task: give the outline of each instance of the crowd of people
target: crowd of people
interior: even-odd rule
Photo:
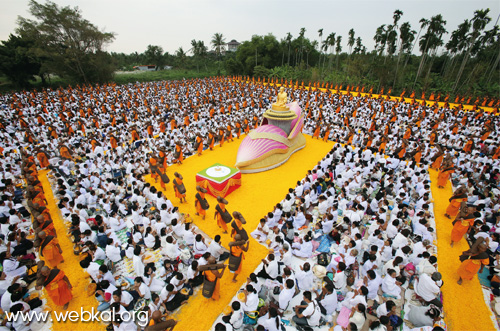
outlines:
[[[16,93],[0,96],[1,205],[0,228],[2,238],[0,260],[4,269],[0,278],[3,312],[30,311],[43,306],[41,300],[27,296],[29,283],[36,280],[36,289],[43,287],[56,305],[65,306],[71,301],[71,280],[65,275],[62,251],[56,236],[70,236],[82,267],[90,275],[100,311],[111,309],[116,315],[112,325],[115,330],[172,330],[177,322],[165,316],[187,303],[198,287],[207,298],[219,300],[220,280],[227,267],[237,283],[244,253],[250,249],[247,232],[272,251],[247,281],[227,312],[216,321],[216,330],[280,330],[289,326],[307,329],[329,324],[336,330],[391,330],[401,327],[423,327],[437,331],[447,329],[442,320],[441,276],[438,270],[433,204],[428,168],[439,170],[438,186],[454,185],[455,191],[446,213],[454,225],[450,244],[467,239],[474,245],[462,255],[457,282],[469,281],[483,266],[491,266],[493,293],[499,295],[500,277],[495,278],[500,228],[498,190],[500,145],[496,131],[497,113],[463,111],[462,106],[432,105],[355,93],[345,94],[287,85],[289,100],[298,101],[306,118],[304,132],[314,138],[338,142],[323,160],[302,179],[268,215],[244,215],[226,210],[227,201],[220,197],[216,207],[221,233],[230,232],[232,241],[223,246],[220,234],[210,240],[178,211],[188,193],[196,198],[197,217],[204,218],[209,207],[202,187],[187,193],[180,173],[169,170],[172,163],[182,164],[183,158],[218,148],[258,126],[261,115],[274,99],[278,86],[227,77],[198,80],[93,86]],[[47,168],[58,210],[50,210],[37,172]],[[67,234],[56,233],[51,214],[60,212],[67,225]],[[144,312],[147,318],[137,323],[119,318],[124,311]],[[245,218],[261,219],[257,229],[245,229]],[[175,197],[163,194],[166,184],[174,185]],[[144,180],[146,173],[159,183],[160,189]],[[28,330],[30,326],[13,323],[15,330]]]

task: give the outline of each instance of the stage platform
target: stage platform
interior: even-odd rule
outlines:
[[[214,197],[220,196],[224,198],[241,186],[241,172],[236,168],[229,167],[220,163],[216,163],[211,166],[201,171],[196,174],[196,184],[208,190],[208,192],[206,192]]]

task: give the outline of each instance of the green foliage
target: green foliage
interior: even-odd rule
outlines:
[[[42,59],[42,71],[56,74],[71,81],[87,83],[92,82],[103,82],[111,79],[114,71],[113,63],[103,51],[103,46],[111,42],[114,38],[114,34],[101,32],[98,28],[82,17],[78,8],[60,7],[50,1],[45,4],[40,4],[35,1],[31,0],[29,4],[30,15],[35,16],[35,20],[19,17],[17,33],[22,37],[36,41],[32,48],[33,53]]]
[[[145,60],[146,60],[148,65],[156,65],[156,70],[163,70],[164,67],[166,63],[166,57],[161,46],[153,45],[148,45],[146,51],[144,52]]]
[[[35,75],[40,74],[41,63],[41,59],[36,57],[31,51],[35,41],[16,36],[11,34],[6,42],[4,40],[0,46],[0,72],[4,74],[17,88],[26,89],[31,86],[30,81],[35,80]]]

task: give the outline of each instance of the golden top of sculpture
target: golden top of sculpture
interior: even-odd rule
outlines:
[[[287,94],[284,89],[284,87],[280,87],[279,93],[278,93],[276,102],[272,104],[272,109],[275,110],[279,110],[283,111],[288,110],[290,109],[286,106],[287,100],[288,102]]]

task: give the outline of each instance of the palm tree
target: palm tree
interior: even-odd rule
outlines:
[[[336,55],[336,70],[338,70],[339,55],[342,50],[341,42],[342,40],[342,36],[337,36],[336,43],[336,49],[335,47]]]
[[[337,34],[333,33],[330,33],[329,37],[328,35],[328,45],[330,49],[329,54],[329,68],[331,68],[332,60],[333,48],[335,45],[336,38],[335,35]]]
[[[186,60],[186,54],[181,46],[176,52],[176,56],[179,67],[183,68],[185,64]]]
[[[373,39],[374,39],[375,43],[375,50],[378,51],[379,56],[383,55],[387,41],[387,32],[385,28],[385,24],[383,24],[376,29],[376,33]]]
[[[467,50],[462,62],[461,66],[457,75],[453,89],[453,91],[456,91],[459,82],[466,64],[471,54],[472,49],[478,37],[480,36],[481,32],[491,20],[488,14],[490,10],[489,8],[485,10],[478,10],[474,12],[474,16],[471,22],[472,24],[472,31],[468,37]]]
[[[221,55],[223,50],[224,50],[223,46],[226,44],[225,39],[222,33],[215,33],[211,41],[211,43],[215,51],[217,56],[220,58]]]
[[[400,43],[398,58],[395,75],[394,77],[393,88],[397,87],[396,86],[396,82],[399,69],[399,65],[401,56],[404,52],[408,53],[410,50],[412,46],[413,41],[415,38],[416,31],[412,30],[411,31],[411,26],[409,22],[406,22],[401,25],[400,30]]]
[[[414,48],[418,41],[422,30],[431,22],[423,17],[419,22],[421,25],[420,24],[420,29],[411,48],[410,52],[409,52],[405,62],[404,69],[406,68],[408,61],[410,57],[413,52]]]
[[[321,63],[322,49],[322,40],[323,32],[323,28],[322,28],[318,30],[318,32],[320,39],[319,46],[320,44],[320,56],[319,63]]]
[[[428,25],[428,28],[425,34],[421,37],[419,42],[420,50],[422,54],[420,64],[416,75],[415,80],[413,87],[414,88],[420,74],[423,69],[426,58],[429,52],[431,53],[431,56],[435,54],[439,46],[443,45],[442,35],[447,32],[443,26],[447,23],[443,19],[442,14],[437,15],[432,17]],[[432,60],[431,65],[432,67]]]
[[[349,50],[349,54],[351,54],[352,50],[352,46],[354,45],[355,41],[355,33],[354,29],[351,28],[348,33],[349,37],[348,42]]]
[[[451,57],[451,63],[444,66],[444,74],[447,75],[448,70],[452,70],[456,57],[457,53],[462,52],[466,48],[467,44],[467,36],[470,30],[471,25],[470,21],[466,19],[463,23],[459,24],[456,30],[452,32],[449,40],[445,47],[449,56],[447,58],[447,63]]]
[[[290,49],[292,37],[292,36],[288,31],[286,39],[288,46],[288,67],[290,64]]]
[[[303,59],[303,49],[304,35],[306,30],[304,27],[300,29],[299,36],[298,38],[300,43],[300,55],[298,61],[299,66],[300,64]]]

